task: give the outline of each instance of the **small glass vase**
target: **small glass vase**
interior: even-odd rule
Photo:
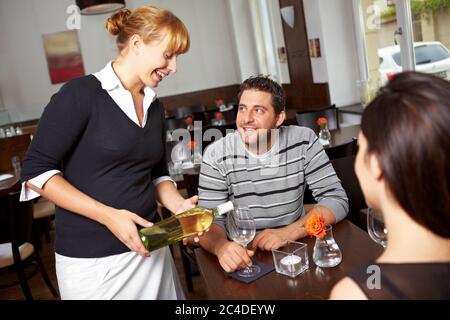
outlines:
[[[333,236],[332,230],[332,226],[330,225],[325,228],[326,234],[323,238],[316,238],[316,239],[313,251],[313,260],[315,264],[319,267],[324,268],[328,268],[337,266],[342,260],[342,253]]]
[[[320,127],[320,129],[318,137],[321,144],[325,146],[330,144],[331,139],[331,135],[327,124],[321,124]]]

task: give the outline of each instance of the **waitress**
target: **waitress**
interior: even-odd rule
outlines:
[[[122,10],[111,16],[106,23],[107,30],[116,38],[119,56],[100,71],[68,82],[51,99],[45,109],[23,165],[21,200],[26,201],[41,195],[57,204],[55,250],[58,285],[62,299],[183,299],[184,297],[168,247],[149,253],[144,247],[138,235],[137,226],[150,226],[156,217],[156,200],[175,214],[194,207],[197,201],[196,197],[185,200],[178,192],[168,173],[165,158],[165,123],[164,110],[153,89],[168,76],[176,72],[177,56],[188,51],[190,43],[188,32],[184,24],[171,12],[153,7],[142,7],[134,11]]]

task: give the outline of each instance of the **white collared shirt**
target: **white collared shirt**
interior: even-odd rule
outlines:
[[[150,87],[146,86],[144,87],[143,116],[142,125],[140,125],[134,105],[133,99],[131,93],[123,87],[122,83],[115,73],[112,67],[112,60],[103,69],[98,72],[93,74],[100,82],[104,91],[105,89],[117,105],[129,118],[139,126],[144,127],[147,121],[148,110],[153,102],[156,98],[156,94]],[[28,182],[41,189],[48,180],[56,174],[61,174],[61,171],[57,170],[50,170],[28,181]],[[20,201],[27,201],[39,197],[40,195],[26,186],[26,182],[23,182],[21,192]],[[176,183],[168,176],[162,176],[152,181],[155,186],[164,181],[172,181],[176,188]]]

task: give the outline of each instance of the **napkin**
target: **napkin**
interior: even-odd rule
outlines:
[[[257,262],[253,261],[253,265],[255,265],[259,266],[261,270],[253,276],[249,277],[242,277],[238,275],[237,271],[235,272],[228,272],[230,273],[225,272],[225,274],[235,279],[248,284],[256,280],[269,273],[275,269],[273,265],[260,262]]]

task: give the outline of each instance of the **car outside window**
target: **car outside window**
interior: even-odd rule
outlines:
[[[426,64],[428,63],[432,63],[446,59],[450,57],[450,53],[441,45],[424,45],[420,46],[414,47],[416,60],[416,65]],[[398,66],[401,66],[401,56],[399,52],[392,55],[393,59]]]

